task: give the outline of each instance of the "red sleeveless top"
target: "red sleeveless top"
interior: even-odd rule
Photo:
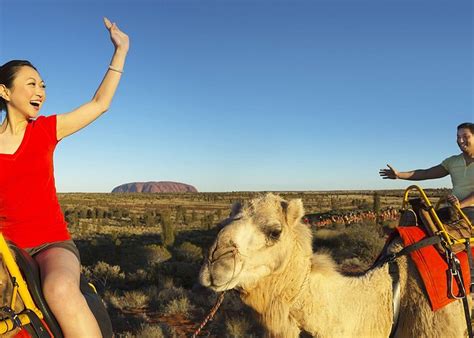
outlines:
[[[6,238],[22,248],[27,248],[40,245],[44,243],[71,239],[70,235],[56,195],[53,161],[53,153],[58,141],[56,137],[56,115],[46,117],[41,116],[34,120],[29,121],[21,144],[14,154],[0,154],[0,230]]]

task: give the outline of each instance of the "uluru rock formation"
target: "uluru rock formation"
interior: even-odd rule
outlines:
[[[137,182],[124,184],[116,187],[112,190],[112,193],[121,193],[138,192],[151,193],[184,192],[198,192],[194,186],[182,183],[176,182],[161,181],[159,182]]]

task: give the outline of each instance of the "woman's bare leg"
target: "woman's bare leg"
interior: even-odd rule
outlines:
[[[80,291],[80,264],[77,258],[73,253],[66,249],[58,247],[53,247],[36,254],[35,259],[40,266],[43,294],[50,308],[58,322],[65,337],[68,338],[101,337],[101,333],[96,320],[89,308],[85,299]]]

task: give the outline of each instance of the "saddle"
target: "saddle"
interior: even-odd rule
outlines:
[[[42,321],[30,311],[29,315],[31,322],[23,327],[23,329],[15,337],[47,337],[62,338],[63,335],[59,325],[46,302],[42,292],[39,267],[34,259],[24,250],[14,245],[9,246],[15,257],[15,261],[24,277],[29,291],[34,302],[43,315]],[[81,274],[80,285],[80,289],[87,303],[98,323],[103,337],[112,337],[113,333],[111,321],[106,309],[103,303],[92,284],[88,283],[85,277]],[[0,321],[2,318],[2,314],[0,314]],[[46,324],[46,329],[43,324]]]
[[[452,252],[456,254],[466,249],[466,241],[469,241],[473,237],[471,225],[456,211],[454,207],[449,205],[435,211],[439,220],[442,224],[448,236],[452,239],[452,243],[449,247]],[[439,235],[442,230],[430,212],[433,206],[429,205],[421,198],[413,198],[408,201],[411,207],[411,208],[402,211],[400,219],[399,226],[411,226],[416,225],[424,229],[429,236]],[[446,246],[437,243],[436,247],[442,254],[446,254]]]

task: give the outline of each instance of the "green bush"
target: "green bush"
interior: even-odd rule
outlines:
[[[201,261],[203,257],[201,248],[189,242],[184,242],[176,248],[175,252],[178,259],[181,260],[192,262],[199,262]]]
[[[102,261],[98,261],[93,267],[89,268],[83,268],[83,272],[86,278],[94,282],[98,282],[104,287],[109,286],[109,284],[120,283],[125,280],[125,274],[121,270],[120,266],[115,265],[115,266],[110,265],[107,263]]]
[[[186,317],[188,317],[189,316],[191,311],[194,310],[194,306],[192,305],[187,297],[181,297],[183,298],[175,299],[172,300],[166,305],[164,313],[169,315],[176,314],[180,314]]]
[[[153,244],[149,245],[146,245],[143,249],[143,253],[145,257],[145,258],[149,265],[155,265],[163,262],[166,261],[171,258],[171,253],[164,247],[159,245]]]
[[[146,324],[141,327],[141,329],[136,333],[136,338],[162,338],[166,337],[162,329],[159,325],[155,324],[155,325]]]

